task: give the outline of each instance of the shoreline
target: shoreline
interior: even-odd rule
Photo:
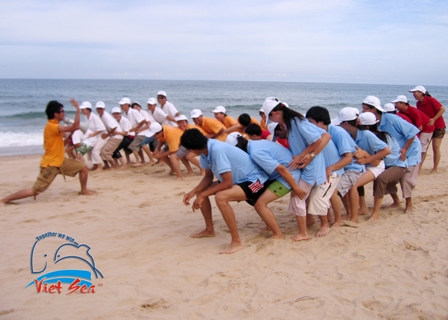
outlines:
[[[8,157],[23,156],[34,155],[43,155],[44,153],[43,146],[41,145],[34,145],[30,146],[23,146],[5,147],[1,147],[0,150],[0,156],[1,158]]]

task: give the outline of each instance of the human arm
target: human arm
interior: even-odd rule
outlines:
[[[228,133],[226,134],[237,131],[241,129],[241,125],[238,123],[235,124],[224,130],[224,133]]]
[[[76,111],[74,122],[72,125],[66,126],[60,125],[58,126],[58,130],[60,133],[65,132],[72,132],[79,129],[80,127],[80,114],[79,103],[73,98],[71,98],[70,101],[71,104],[75,107]]]
[[[367,152],[366,155],[368,156],[363,156],[358,158],[357,154],[358,150],[356,153],[355,151],[355,156],[357,159],[357,163],[362,164],[370,164],[373,166],[377,166],[381,161],[384,158],[391,153],[391,152],[390,148],[386,146],[386,147],[379,151],[375,154],[370,156]],[[362,150],[362,151],[366,152],[363,150]]]
[[[442,104],[436,115],[432,118],[430,120],[428,124],[428,126],[430,126],[434,125],[435,121],[443,115],[443,114],[446,110]]]
[[[330,177],[332,173],[332,172],[343,168],[350,164],[352,162],[353,158],[353,157],[352,153],[348,153],[350,152],[343,154],[343,155],[339,161],[331,165],[326,168],[326,174],[327,180],[328,182]]]
[[[293,160],[289,164],[290,169],[293,170],[299,168],[303,169],[313,160],[315,156],[319,154],[325,147],[331,139],[331,135],[326,132],[324,132],[318,140],[308,146],[301,154],[297,156],[293,156]]]
[[[406,157],[407,151],[410,146],[414,140],[415,137],[408,139],[403,147],[403,148],[400,149],[400,160],[405,161],[406,159]]]
[[[232,175],[231,171],[227,171],[229,172],[222,173],[221,176],[223,180],[222,181],[211,188],[206,189],[201,192],[196,192],[197,196],[192,206],[193,210],[201,208],[203,203],[206,198],[210,196],[215,194],[220,191],[230,189],[233,185],[232,179]],[[212,180],[213,178],[213,173],[212,175]]]

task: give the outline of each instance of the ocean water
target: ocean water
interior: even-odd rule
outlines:
[[[252,82],[213,81],[138,80],[52,80],[30,79],[0,79],[0,155],[8,155],[42,153],[42,131],[46,122],[45,107],[49,100],[57,100],[65,106],[67,117],[74,119],[74,108],[68,103],[71,96],[80,101],[90,101],[93,105],[98,101],[104,101],[109,112],[124,95],[134,101],[138,101],[145,106],[148,98],[156,96],[159,89],[167,92],[168,99],[183,114],[190,118],[190,110],[200,108],[206,116],[214,117],[211,111],[218,105],[225,106],[229,114],[235,118],[242,113],[248,113],[255,118],[259,118],[258,111],[266,97],[273,96],[289,104],[291,108],[303,113],[311,107],[317,105],[325,107],[330,111],[331,116],[335,117],[340,109],[347,106],[361,108],[361,102],[368,95],[375,95],[381,99],[382,104],[389,102],[401,94],[405,94],[414,106],[415,104],[412,94],[407,91],[418,84],[404,85],[333,84],[319,83]],[[441,102],[444,106],[448,106],[448,87],[436,86],[425,86],[431,95]],[[86,122],[85,118],[81,115],[81,122]]]

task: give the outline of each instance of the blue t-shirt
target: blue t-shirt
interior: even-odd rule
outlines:
[[[367,130],[361,130],[357,129],[357,135],[355,141],[355,142],[357,146],[371,155],[373,155],[387,147],[388,147],[388,145],[380,139],[373,133]],[[370,164],[365,165],[370,167]]]
[[[291,187],[285,180],[276,170],[276,169],[280,164],[289,169],[288,164],[293,160],[291,151],[277,143],[266,140],[250,140],[248,143],[248,152],[253,161],[269,174],[269,180],[279,180],[282,184],[291,189]],[[301,173],[301,169],[289,170],[297,183],[300,179]]]
[[[300,155],[308,146],[319,140],[325,131],[310,123],[307,119],[301,120],[294,118],[291,122],[291,128],[288,134],[288,139],[291,151],[294,156]],[[318,186],[326,182],[326,167],[324,158],[321,151],[302,171],[301,178],[306,182],[311,185],[317,184]]]
[[[394,137],[397,141],[400,147],[403,148],[406,143],[408,139],[414,138],[413,142],[409,147],[406,155],[407,159],[407,163],[410,167],[416,165],[421,162],[421,152],[422,152],[420,140],[415,136],[419,133],[419,129],[412,124],[404,120],[400,117],[394,114],[384,113],[382,115],[381,121],[378,127],[378,130],[387,132]]]
[[[227,143],[212,139],[208,139],[207,145],[208,151],[208,155],[200,154],[200,164],[202,168],[211,170],[217,179],[222,182],[223,180],[221,174],[228,172],[232,172],[232,182],[234,185],[244,182],[254,182],[258,180],[262,183],[266,182],[269,176],[252,161],[248,154],[240,149]]]
[[[332,125],[328,125],[328,133],[332,136],[332,140],[336,146],[341,157],[345,154],[348,153],[354,154],[356,151],[356,145],[354,141],[348,132],[341,127]],[[354,160],[343,169],[344,171],[351,170],[357,172],[365,172],[365,166],[357,163],[355,158],[352,159]]]
[[[389,167],[396,166],[406,168],[408,164],[404,161],[400,160],[400,149],[401,149],[398,143],[395,138],[394,139],[391,135],[387,135],[387,143],[391,151],[391,153],[384,158],[385,167],[387,168]]]

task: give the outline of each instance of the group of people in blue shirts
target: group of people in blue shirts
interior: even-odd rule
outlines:
[[[296,216],[299,231],[290,238],[297,241],[310,239],[306,226],[318,215],[321,225],[316,236],[326,236],[330,231],[330,221],[334,219],[332,227],[358,223],[358,213],[367,214],[364,185],[373,181],[374,207],[369,219],[379,219],[383,196],[390,193],[396,206],[400,204],[397,185],[401,185],[402,195],[406,202],[405,211],[412,211],[412,192],[415,186],[420,167],[422,148],[418,135],[420,129],[398,116],[387,112],[381,106],[380,100],[374,96],[368,96],[362,103],[362,112],[352,107],[342,108],[335,119],[331,119],[327,109],[319,106],[313,107],[304,115],[292,109],[275,97],[268,97],[264,102],[261,110],[269,120],[273,135],[272,141],[250,136],[249,140],[237,133],[230,134],[226,143],[205,137],[198,129],[187,129],[181,137],[181,145],[199,155],[201,167],[206,171],[200,183],[183,197],[184,205],[190,205],[190,200],[196,197],[191,204],[194,210],[201,210],[205,223],[205,229],[190,236],[198,238],[215,236],[210,196],[214,195],[216,203],[231,233],[231,243],[220,253],[232,253],[243,248],[233,209],[229,203],[233,201],[248,201],[266,224],[265,230],[272,232],[271,239],[285,239],[268,204],[290,193],[289,211]],[[288,138],[289,149],[275,142],[278,138]],[[346,217],[342,217],[342,204],[347,212]],[[330,205],[333,209],[334,218],[329,215]]]

